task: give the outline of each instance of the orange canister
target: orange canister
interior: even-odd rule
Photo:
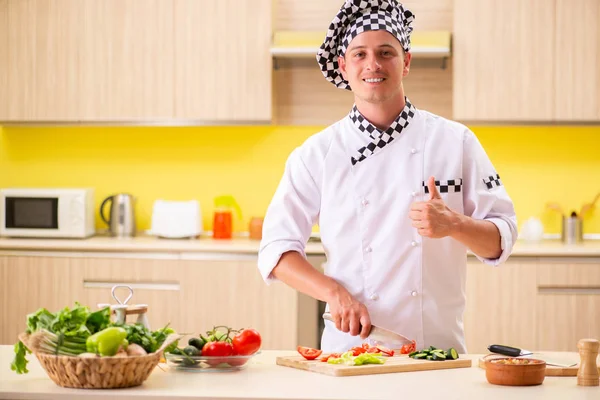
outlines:
[[[215,197],[215,207],[213,221],[213,238],[218,239],[231,239],[233,231],[233,210],[235,209],[238,217],[241,218],[241,210],[238,204],[231,195]]]
[[[263,218],[257,217],[253,217],[250,222],[249,227],[249,238],[254,240],[258,240],[262,239]]]

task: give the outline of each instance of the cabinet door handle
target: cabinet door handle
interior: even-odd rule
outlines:
[[[551,294],[574,295],[600,295],[600,287],[593,286],[587,287],[581,287],[559,286],[554,286],[550,287],[538,287],[538,294]]]
[[[84,288],[93,288],[112,289],[113,286],[118,285],[125,285],[129,286],[133,289],[144,290],[155,290],[178,291],[180,290],[180,286],[179,282],[128,282],[116,281],[112,282],[106,281],[102,281],[84,280],[83,283]]]

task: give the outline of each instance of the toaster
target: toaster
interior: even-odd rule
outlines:
[[[203,233],[203,228],[200,204],[197,200],[185,201],[178,201],[156,200],[153,205],[151,224],[151,228],[148,233],[152,235],[164,238],[191,238],[199,236]]]

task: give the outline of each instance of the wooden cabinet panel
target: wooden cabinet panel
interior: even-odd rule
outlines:
[[[600,273],[600,262],[581,263],[581,262],[566,264],[542,263],[537,267],[538,273],[538,285],[537,306],[538,310],[536,324],[539,328],[537,340],[539,350],[568,351],[577,351],[577,342],[583,338],[600,338]]]
[[[83,289],[82,303],[96,310],[98,303],[116,303],[112,297],[111,290],[113,286],[119,284],[131,286],[134,292],[132,297],[128,304],[148,304],[148,321],[151,329],[155,330],[163,327],[168,323],[175,329],[181,332],[181,327],[185,319],[185,310],[182,306],[183,293],[182,288],[182,282],[186,279],[177,260],[143,259],[115,258],[76,258],[71,261],[83,271],[81,285]],[[123,295],[118,297],[123,299],[127,293],[127,289],[117,289]],[[136,323],[136,316],[128,316],[127,322]]]
[[[173,114],[173,25],[172,2],[159,0],[117,0],[95,1],[65,0],[25,0],[8,2],[8,89],[5,96],[10,100],[5,120],[20,121],[122,121],[171,118]]]
[[[175,26],[175,118],[187,120],[213,120],[266,121],[271,119],[271,56],[269,51],[271,38],[271,0],[174,0]]]
[[[8,24],[8,0],[0,0],[0,120],[4,120],[8,118],[8,31],[9,33]]]
[[[553,65],[555,73],[556,93],[554,97],[555,105],[555,118],[559,120],[581,121],[600,120],[600,2],[596,0],[580,0],[576,1],[562,0],[556,0],[556,34],[555,47],[556,61]]]
[[[555,4],[546,0],[508,0],[496,2],[473,0],[455,0],[454,7],[453,61],[454,65],[453,100],[454,118],[465,121],[487,120],[492,121],[549,121],[555,118],[554,112],[555,82],[554,65],[561,62],[570,62],[555,52]]]
[[[81,284],[83,277],[83,270],[75,267],[69,258],[51,257],[7,256],[0,256],[0,282],[2,282],[2,292],[0,299],[0,315],[2,315],[2,323],[0,327],[0,344],[15,344],[18,334],[25,331],[26,327],[27,315],[34,312],[43,307],[54,313],[66,306],[73,307],[76,300],[85,305],[82,300],[83,288]]]
[[[8,2],[8,56],[2,63],[6,63],[8,80],[7,89],[2,94],[8,101],[8,111],[5,119],[16,121],[26,120],[30,121],[51,120],[77,121],[79,111],[78,102],[80,95],[78,88],[78,73],[79,37],[81,33],[82,8],[77,6],[78,0],[24,0]]]
[[[492,267],[476,261],[469,261],[467,268],[467,304],[465,314],[465,335],[467,350],[471,353],[487,353],[487,347],[491,344],[503,344],[530,349],[535,348],[538,329],[535,323],[536,319],[536,261],[519,260],[518,262],[510,262],[498,267]]]
[[[80,119],[90,121],[125,121],[167,119],[173,117],[173,54],[174,41],[173,30],[173,2],[161,0],[110,0],[81,2],[76,0],[77,4],[72,8],[81,10],[82,18],[79,24],[81,26],[79,79]]]

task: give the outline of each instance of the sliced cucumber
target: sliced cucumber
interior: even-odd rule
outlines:
[[[409,354],[409,357],[416,359],[423,359],[435,361],[453,360],[458,359],[458,352],[453,348],[448,349],[447,351],[440,348],[436,348],[435,346],[430,346],[426,348],[419,351],[415,351]]]
[[[458,353],[454,348],[451,348],[447,350],[447,359],[455,360],[459,358]]]

